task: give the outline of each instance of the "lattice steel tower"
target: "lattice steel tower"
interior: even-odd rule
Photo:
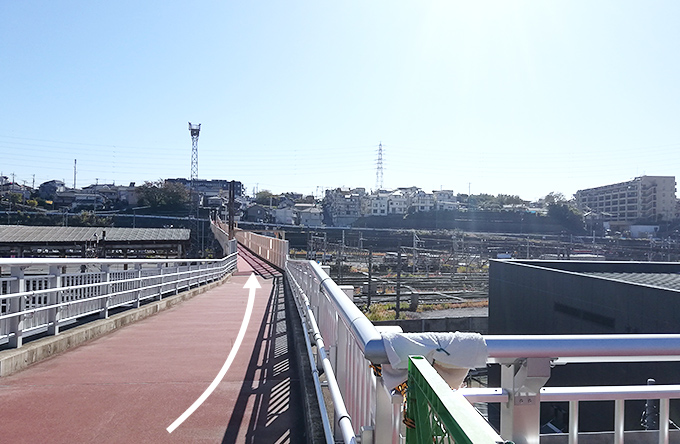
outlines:
[[[192,124],[189,121],[189,129],[191,134],[192,142],[191,172],[190,181],[190,186],[192,193],[194,190],[194,186],[195,182],[198,178],[198,142],[201,124]]]
[[[199,248],[200,243],[199,224],[199,200],[200,200],[195,187],[195,183],[198,178],[198,142],[201,124],[191,124],[191,122],[188,124],[191,135],[192,143],[191,170],[190,183],[190,188],[189,192],[191,204],[190,224],[191,234],[191,245],[190,249],[194,255]]]
[[[380,142],[378,150],[377,164],[376,175],[376,189],[380,191],[383,187],[383,152],[382,145]]]

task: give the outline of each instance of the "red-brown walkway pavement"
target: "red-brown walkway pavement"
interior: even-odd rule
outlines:
[[[282,285],[276,280],[257,278],[262,288],[256,291],[254,308],[247,332],[234,361],[222,381],[208,399],[187,419],[171,433],[166,430],[207,388],[223,366],[236,338],[246,311],[248,290],[243,287],[252,270],[245,262],[239,261],[239,271],[224,284],[172,308],[0,380],[0,403],[2,410],[0,421],[0,442],[7,443],[244,443],[294,443],[303,441],[303,424],[294,359],[289,360]]]

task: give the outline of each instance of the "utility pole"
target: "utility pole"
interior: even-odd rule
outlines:
[[[396,296],[395,315],[395,319],[399,320],[400,316],[400,307],[401,285],[401,279],[402,257],[402,249],[400,244],[397,259],[397,279]]]
[[[76,185],[77,167],[77,159],[74,159],[74,167],[73,184],[73,188],[74,190],[76,189]]]
[[[235,224],[235,189],[236,181],[232,180],[229,187],[228,219],[229,235],[230,240],[234,238]]]
[[[369,247],[368,260],[368,279],[367,302],[367,308],[371,306],[372,290],[372,247]]]
[[[417,249],[417,237],[415,231],[413,233],[413,259],[412,272],[414,276],[416,274],[417,258],[418,254]]]
[[[94,206],[93,215],[97,216],[96,215],[97,204],[98,186],[98,178],[95,178],[96,182],[94,191],[95,191],[94,195],[94,199],[93,204]]]

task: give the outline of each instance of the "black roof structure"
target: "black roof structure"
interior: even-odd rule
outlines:
[[[172,250],[172,256],[180,256],[187,248],[190,241],[190,230],[182,228],[127,228],[105,227],[65,227],[0,225],[0,255],[5,256],[43,255],[57,252],[61,255],[82,255],[95,248],[97,256],[112,254],[126,255],[128,250],[140,251],[145,250],[163,251],[167,254]]]

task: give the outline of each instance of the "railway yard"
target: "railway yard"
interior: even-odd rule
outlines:
[[[389,232],[354,230],[336,231],[308,232],[304,243],[300,236],[291,238],[291,257],[313,259],[330,267],[330,275],[340,285],[351,285],[354,289],[354,302],[367,311],[372,304],[389,304],[393,307],[399,298],[401,317],[421,317],[417,312],[441,312],[441,316],[450,316],[457,307],[468,309],[472,307],[486,309],[488,294],[488,267],[490,259],[597,260],[651,261],[680,261],[680,248],[675,239],[635,239],[580,237],[567,235],[524,235],[436,231],[432,232],[393,230]]]

